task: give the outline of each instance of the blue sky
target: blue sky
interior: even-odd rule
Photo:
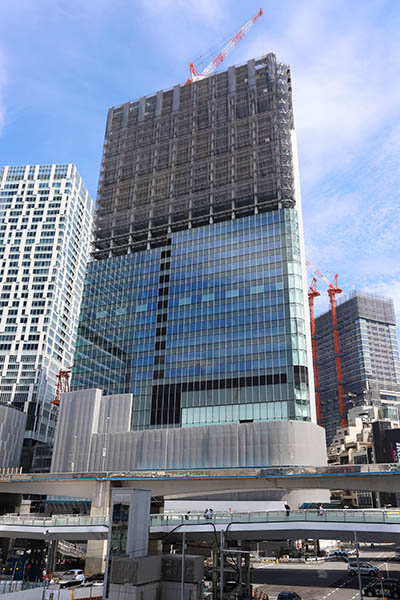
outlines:
[[[393,0],[283,0],[279,2],[223,0],[2,0],[0,26],[0,164],[74,162],[95,199],[107,108],[186,80],[189,62],[223,41],[262,6],[264,15],[223,64],[227,66],[273,51],[292,67],[296,126],[298,139],[307,256],[329,279],[337,272],[344,292],[360,289],[393,296],[400,322],[400,252],[399,229],[400,149],[400,2]],[[326,307],[324,293],[318,309]]]

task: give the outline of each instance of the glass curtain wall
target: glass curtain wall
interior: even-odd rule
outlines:
[[[305,320],[297,213],[296,208],[287,208],[170,234],[168,245],[89,264],[82,305],[72,384],[72,389],[100,387],[108,394],[132,392],[135,397],[134,429],[289,419],[310,420],[310,403],[308,383]]]

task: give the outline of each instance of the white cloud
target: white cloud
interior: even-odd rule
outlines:
[[[311,0],[305,3],[286,3],[286,19],[270,24],[266,31],[254,30],[245,49],[239,51],[248,56],[258,56],[267,51],[275,51],[278,59],[290,63],[292,68],[295,117],[298,135],[302,182],[306,186],[312,186],[329,174],[349,165],[358,157],[362,145],[366,143],[372,135],[399,113],[400,97],[400,82],[393,74],[400,71],[400,49],[399,36],[388,27],[380,29],[378,20],[374,20],[377,4],[372,2],[336,2]]]
[[[189,75],[188,71],[182,71],[183,64],[196,60],[198,55],[209,50],[210,45],[218,44],[231,26],[229,18],[228,0],[176,0],[172,2],[168,0],[138,0],[143,21],[144,27],[151,27],[153,36],[163,55],[163,60],[167,55],[178,67],[178,71],[182,73],[184,77]]]
[[[178,15],[182,18],[189,17],[196,19],[201,27],[213,25],[215,26],[223,16],[225,11],[223,9],[225,3],[217,0],[175,0],[172,4],[170,0],[153,0],[150,2],[147,0],[139,0],[143,10],[149,11],[160,19],[174,21]]]

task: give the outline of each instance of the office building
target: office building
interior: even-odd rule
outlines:
[[[315,421],[312,368],[308,319],[303,237],[292,104],[290,68],[269,54],[191,84],[178,86],[109,110],[98,194],[93,260],[88,265],[72,379],[72,391],[99,387],[106,395],[133,394],[131,430],[284,420]]]
[[[60,369],[69,367],[72,363],[82,291],[93,220],[93,203],[75,166],[71,164],[59,165],[4,166],[0,168],[0,252],[0,400],[26,413],[25,445],[31,446],[38,442],[51,443],[54,434],[56,407],[50,403],[54,398],[57,375]]]
[[[343,381],[346,409],[353,404],[400,402],[400,367],[394,308],[392,299],[359,292],[354,292],[338,301],[337,314],[341,356]],[[330,311],[316,318],[316,333],[321,404],[322,423],[327,433],[327,442],[330,443],[340,424],[339,402],[337,392],[337,381],[335,355],[332,331],[331,316]]]

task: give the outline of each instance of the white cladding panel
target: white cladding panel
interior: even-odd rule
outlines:
[[[24,436],[26,420],[26,414],[10,406],[0,405],[0,468],[17,467],[20,465],[20,460]]]
[[[87,390],[67,393],[63,395],[52,466],[52,472],[72,471],[71,463],[76,471],[126,471],[138,469],[162,469],[289,465],[310,465],[317,466],[326,464],[325,434],[323,429],[313,423],[297,421],[277,421],[135,431],[130,431],[133,406],[133,396],[129,394],[103,397],[100,390]],[[93,424],[95,411],[99,412],[101,418],[97,428]]]

